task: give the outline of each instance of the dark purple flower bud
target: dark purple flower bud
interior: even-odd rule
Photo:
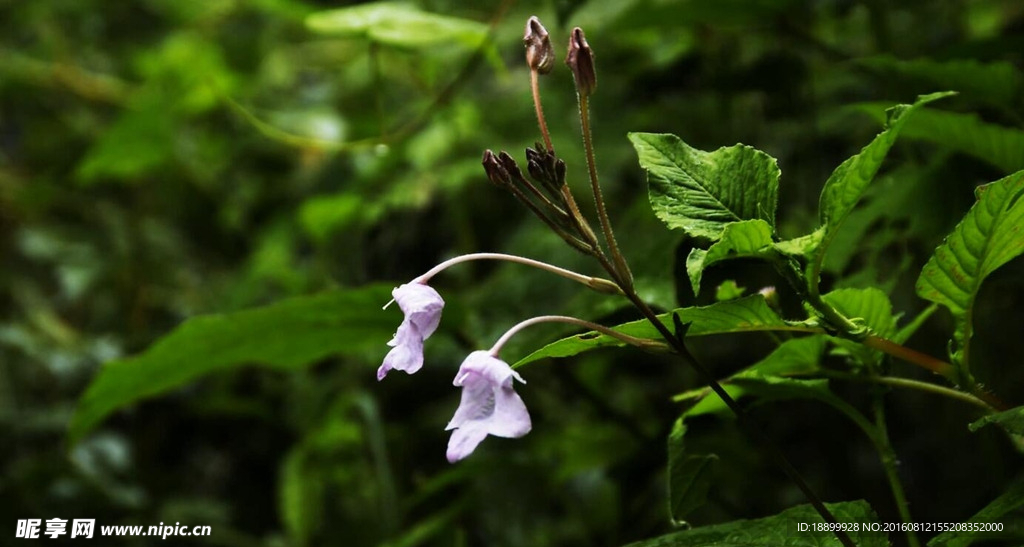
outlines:
[[[523,175],[515,160],[507,152],[503,151],[498,154],[498,161],[503,169],[504,169],[511,180],[523,180]]]
[[[582,96],[589,96],[596,87],[596,76],[593,53],[586,41],[582,28],[576,27],[571,34],[566,62],[574,74],[577,90]]]
[[[541,74],[547,74],[552,70],[554,62],[554,53],[550,41],[548,33],[536,16],[531,16],[526,23],[525,32],[523,41],[526,48],[526,59],[529,66]]]
[[[505,186],[511,183],[508,172],[502,167],[497,158],[490,149],[484,151],[483,156],[482,164],[489,179],[493,183],[498,186]]]

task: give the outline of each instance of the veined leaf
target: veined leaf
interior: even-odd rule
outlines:
[[[1024,506],[1024,481],[1018,480],[1001,495],[967,521],[980,524],[1002,522],[1005,515]],[[962,531],[949,531],[936,536],[928,543],[928,547],[967,547],[979,538],[998,539],[1002,538],[1011,539],[1010,532],[1005,535],[1001,533]],[[1015,534],[1019,536],[1020,531]],[[1020,537],[1015,537],[1019,541]]]
[[[856,155],[846,160],[834,171],[826,182],[821,194],[819,208],[820,222],[826,232],[825,247],[828,242],[828,234],[835,231],[858,202],[877,172],[898,135],[912,114],[926,104],[953,94],[952,92],[941,92],[922,96],[912,105],[898,105],[886,111],[887,119],[886,128]],[[823,246],[819,252],[825,251]]]
[[[772,227],[762,219],[756,219],[726,224],[721,234],[721,239],[706,250],[698,249],[693,249],[687,258],[686,267],[695,294],[699,294],[701,280],[704,269],[713,264],[720,261],[733,258],[745,258],[762,256],[773,251],[772,244]]]
[[[785,331],[808,332],[810,328],[789,325],[768,307],[762,295],[758,294],[742,298],[717,303],[702,307],[682,308],[658,317],[669,326],[673,323],[672,314],[678,313],[683,323],[691,323],[687,336],[764,331]],[[566,357],[603,347],[625,345],[620,340],[594,332],[590,332],[565,338],[547,345],[519,360],[513,367],[518,367],[546,357]],[[639,320],[612,327],[617,331],[631,336],[645,338],[661,338],[658,332],[647,320]]]
[[[896,332],[896,320],[892,313],[892,305],[889,298],[883,291],[873,287],[864,289],[852,288],[839,289],[826,294],[822,297],[824,301],[846,317],[870,328],[873,333],[881,337],[889,338]]]
[[[967,114],[926,109],[922,109],[904,128],[903,135],[907,138],[922,140],[978,158],[1008,173],[1024,169],[1024,130],[983,122],[976,114]],[[858,107],[873,115],[877,115],[877,104],[870,103]]]
[[[856,63],[886,78],[896,78],[919,83],[931,89],[955,89],[966,97],[999,106],[1009,106],[1019,97],[1024,79],[1013,64],[1006,62],[983,63],[972,59],[937,60],[926,58],[910,60],[900,60],[890,56],[881,56],[856,60]]]
[[[917,293],[923,298],[947,307],[951,312],[956,322],[953,340],[952,359],[965,375],[969,373],[969,352],[972,329],[971,311],[978,291],[983,280],[998,267],[1024,252],[1024,198],[1024,170],[997,181],[978,187],[976,191],[977,201],[924,267],[916,285]]]
[[[840,545],[839,541],[829,532],[801,532],[796,529],[796,523],[820,523],[825,522],[811,505],[802,505],[791,508],[776,515],[760,519],[731,521],[722,524],[694,528],[630,544],[625,547],[746,547],[784,545],[788,547],[819,547]],[[825,504],[840,523],[878,523],[878,517],[866,501],[860,501]],[[888,538],[884,532],[868,532],[863,525],[859,531],[849,533],[851,538],[859,547],[889,547]]]
[[[774,228],[780,171],[774,158],[754,148],[739,144],[709,152],[700,151],[689,146],[672,134],[630,133],[629,137],[638,154],[640,164],[648,173],[650,201],[656,215],[671,228],[680,228],[689,235],[717,240],[727,224],[738,221],[760,219]]]
[[[336,35],[361,35],[378,42],[401,47],[418,48],[453,42],[460,43],[470,48],[479,47],[487,37],[487,25],[475,21],[425,12],[410,4],[391,2],[377,2],[313,13],[306,18],[306,27],[313,32]]]
[[[712,454],[686,454],[684,439],[687,428],[681,417],[673,427],[668,439],[668,476],[669,514],[672,521],[676,523],[682,523],[687,514],[703,505],[710,488],[718,458]]]
[[[372,286],[363,289],[331,291],[316,295],[288,299],[266,307],[221,315],[210,315],[189,319],[139,355],[108,363],[101,369],[79,401],[69,427],[69,443],[73,444],[115,410],[142,399],[160,394],[207,374],[230,369],[247,364],[258,364],[278,368],[292,368],[305,365],[333,354],[351,354],[385,344],[401,319],[380,310],[380,305],[389,299],[390,286]]]

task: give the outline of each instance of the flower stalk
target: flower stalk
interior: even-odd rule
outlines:
[[[525,320],[515,325],[503,334],[488,352],[492,355],[497,356],[501,349],[511,338],[524,329],[533,325],[548,322],[558,322],[571,324],[588,328],[642,349],[663,351],[667,349],[666,345],[654,340],[630,336],[596,323],[568,316],[546,315]]]

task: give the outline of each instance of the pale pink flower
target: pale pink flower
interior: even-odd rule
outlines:
[[[463,388],[461,403],[445,430],[453,430],[447,449],[447,459],[453,463],[467,457],[487,435],[509,438],[517,438],[526,435],[531,429],[530,416],[523,401],[514,390],[514,380],[526,383],[508,364],[485,351],[475,351],[464,360],[453,383]]]
[[[392,369],[402,370],[409,374],[416,373],[423,365],[423,343],[438,327],[444,302],[437,291],[425,284],[415,282],[399,286],[392,291],[393,298],[406,316],[388,345],[393,347],[386,356],[377,373],[378,380],[382,380]]]

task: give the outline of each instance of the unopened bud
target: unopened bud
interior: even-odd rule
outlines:
[[[531,16],[526,23],[525,32],[523,41],[526,49],[526,59],[529,66],[541,74],[547,74],[552,70],[554,62],[554,53],[550,42],[549,34],[536,16]]]
[[[497,158],[500,165],[512,180],[524,180],[522,173],[515,160],[507,152],[503,151],[499,153]]]
[[[566,61],[573,73],[578,93],[584,96],[589,96],[596,87],[596,75],[592,50],[587,43],[582,28],[576,27],[571,34]]]
[[[498,186],[505,186],[511,183],[508,173],[500,164],[497,158],[490,149],[484,151],[483,155],[482,164],[489,179],[493,183]]]

